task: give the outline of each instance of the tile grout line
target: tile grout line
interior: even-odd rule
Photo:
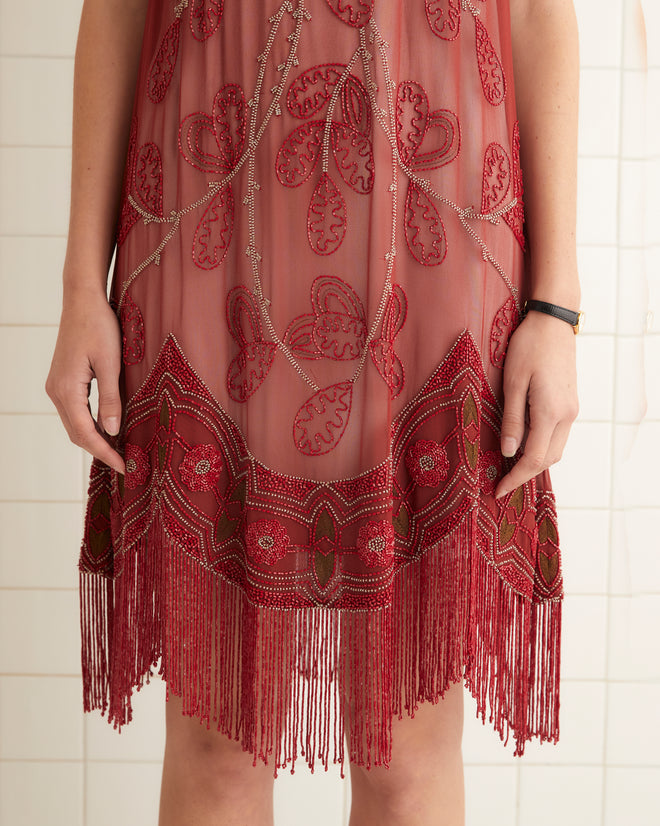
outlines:
[[[601,788],[601,826],[606,826],[607,816],[606,808],[607,764],[609,741],[609,733],[608,729],[610,702],[610,663],[612,591],[613,564],[614,506],[615,502],[617,429],[616,425],[618,378],[619,380],[617,344],[621,321],[617,314],[616,320],[615,343],[612,368],[613,372],[612,427],[610,439],[610,457],[611,455],[607,557],[607,607],[605,619],[605,640],[603,728]],[[618,144],[619,148],[619,159],[617,167],[617,223],[616,232],[617,254],[617,271],[616,275],[617,297],[621,288],[621,278],[622,256],[620,244],[622,215],[621,202],[622,178],[623,168],[622,157],[624,133],[623,100],[626,29],[626,18],[622,3],[620,9],[621,34],[620,45],[619,122]]]

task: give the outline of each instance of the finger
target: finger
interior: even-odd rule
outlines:
[[[536,476],[545,468],[545,460],[556,425],[555,419],[545,416],[536,416],[532,421],[525,445],[523,454],[510,471],[500,481],[495,492],[495,497],[500,498]]]
[[[63,416],[63,421],[72,442],[92,454],[93,456],[122,474],[126,472],[123,457],[113,449],[106,439],[99,431],[89,408],[86,392],[86,385],[80,385],[77,391],[70,393],[62,403],[66,416],[66,422]]]
[[[551,438],[544,464],[546,468],[558,462],[562,457],[567,442],[571,427],[571,421],[562,420],[556,426]]]
[[[521,378],[507,381],[505,377],[504,388],[504,408],[502,420],[500,443],[502,454],[507,457],[514,456],[522,442],[525,430],[525,419],[527,403],[527,393],[528,385],[527,381]]]
[[[92,366],[97,380],[98,398],[98,425],[110,435],[117,435],[120,427],[122,408],[119,387],[120,362],[118,357],[105,357]]]

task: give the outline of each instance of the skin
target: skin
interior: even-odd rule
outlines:
[[[121,412],[118,382],[121,366],[121,339],[118,321],[107,300],[106,285],[118,209],[146,0],[86,0],[82,15],[75,63],[72,186],[69,238],[63,276],[64,296],[59,334],[45,387],[72,441],[123,474],[126,467],[106,434],[117,434]],[[572,0],[510,0],[516,98],[520,128],[532,289],[528,296],[578,310],[580,303],[575,244],[577,143],[578,37]],[[352,809],[349,826],[422,826],[460,826],[465,822],[462,754],[463,686],[457,682],[436,705],[421,704],[413,719],[393,720],[392,762],[389,769],[351,766]],[[495,489],[498,497],[519,486],[560,459],[578,409],[574,333],[564,321],[531,311],[511,336],[504,368],[503,454],[512,456],[522,443],[523,455]],[[234,742],[181,713],[181,701],[172,695],[166,707],[166,740],[159,826],[227,824],[272,825],[272,769],[257,765]],[[87,402],[91,379],[98,381],[99,409],[96,422]]]

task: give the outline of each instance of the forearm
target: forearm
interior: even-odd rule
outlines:
[[[577,272],[576,248],[577,131],[579,68],[577,24],[572,0],[510,0],[513,61],[517,111],[519,123],[526,223],[530,249],[531,277],[529,296],[577,309],[580,301],[580,289]]]
[[[147,0],[86,0],[83,7],[75,57],[74,82],[71,199],[68,246],[64,271],[64,299],[81,290],[105,291],[108,269],[114,246],[114,236],[120,200],[122,177],[130,126],[130,119],[147,4]]]

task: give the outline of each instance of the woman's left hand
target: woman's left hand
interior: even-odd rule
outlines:
[[[495,492],[496,498],[502,497],[539,474],[560,459],[567,441],[571,425],[578,415],[579,407],[577,385],[575,334],[567,322],[537,311],[530,311],[512,334],[505,357],[503,382],[504,408],[501,435],[501,448],[504,456],[513,456],[525,439],[523,454],[510,471],[500,481]],[[526,433],[526,420],[529,424]]]

